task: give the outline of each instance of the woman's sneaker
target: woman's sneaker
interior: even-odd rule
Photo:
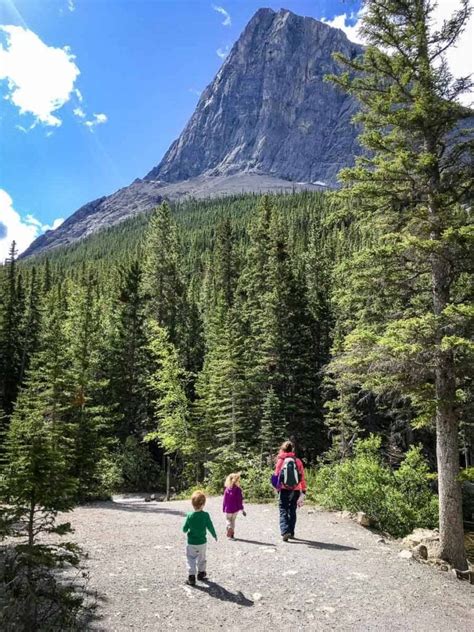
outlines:
[[[198,571],[197,579],[202,581],[202,580],[206,579],[207,575],[206,571],[200,571],[199,573]]]
[[[194,575],[189,575],[187,580],[186,583],[187,585],[194,586],[196,585],[196,576]]]
[[[285,533],[284,535],[283,533],[282,540],[285,542],[287,542],[291,536],[289,533]]]

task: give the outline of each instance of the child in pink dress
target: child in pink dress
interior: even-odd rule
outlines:
[[[246,516],[243,503],[243,495],[240,486],[240,473],[229,474],[225,482],[225,490],[223,498],[223,511],[226,515],[227,527],[227,536],[230,540],[234,538],[236,518],[239,511],[242,511],[243,515]]]

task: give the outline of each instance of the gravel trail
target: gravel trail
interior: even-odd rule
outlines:
[[[235,541],[227,541],[224,534],[225,523],[219,498],[210,498],[205,508],[211,513],[219,538],[217,543],[210,537],[208,547],[208,581],[193,588],[186,586],[185,538],[181,531],[183,519],[190,506],[188,501],[146,503],[141,498],[123,498],[83,506],[72,512],[71,519],[75,532],[74,538],[88,553],[87,565],[91,578],[91,587],[101,595],[99,606],[100,620],[94,624],[95,629],[111,631],[140,630],[238,631],[251,629],[257,631],[294,630],[419,631],[442,632],[474,631],[474,591],[470,585],[436,569],[398,557],[398,549],[394,544],[378,542],[379,536],[336,514],[305,507],[298,511],[297,541],[285,543],[279,537],[276,505],[247,505],[248,518],[238,516]]]

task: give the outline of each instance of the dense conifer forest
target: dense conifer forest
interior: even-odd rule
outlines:
[[[187,203],[170,210],[166,203],[149,216],[142,216],[92,237],[73,248],[55,251],[35,261],[16,261],[14,249],[2,272],[4,313],[2,335],[2,407],[9,419],[20,391],[23,397],[37,389],[35,377],[50,370],[50,362],[58,363],[57,374],[64,384],[45,405],[58,406],[71,427],[71,447],[81,471],[80,498],[103,494],[101,474],[118,476],[118,487],[152,489],[161,471],[162,453],[173,455],[173,482],[179,489],[202,479],[205,465],[219,457],[222,448],[268,458],[286,435],[294,435],[310,463],[330,446],[323,420],[323,366],[327,364],[333,332],[333,319],[329,293],[329,278],[336,263],[344,259],[359,239],[350,227],[329,222],[326,196],[308,193],[277,197],[244,196],[233,199]],[[125,470],[116,467],[118,454],[125,456]],[[56,402],[54,396],[63,398],[66,384],[70,401]],[[139,471],[144,456],[150,470]],[[84,467],[86,454],[92,469]]]
[[[363,387],[361,378],[339,369],[342,355],[334,357],[352,313],[347,301],[356,301],[376,310],[380,294],[351,293],[348,284],[356,259],[373,246],[373,226],[363,227],[340,213],[340,204],[326,193],[306,193],[260,197],[251,195],[162,206],[69,247],[52,251],[32,260],[17,260],[14,249],[2,270],[2,406],[5,427],[28,423],[29,405],[41,416],[54,409],[62,423],[75,485],[74,498],[78,501],[105,496],[115,490],[154,490],[165,486],[166,455],[170,457],[171,484],[177,492],[204,481],[219,490],[225,468],[246,464],[258,469],[270,463],[280,442],[291,435],[308,465],[338,460],[351,455],[357,439],[373,433],[381,437],[381,452],[389,465],[397,468],[410,446],[421,443],[430,468],[435,469],[435,439],[430,422],[417,421],[417,408],[395,388],[379,394]],[[461,429],[463,464],[470,465],[473,430],[466,417]]]

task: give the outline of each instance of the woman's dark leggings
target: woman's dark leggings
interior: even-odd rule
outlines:
[[[282,489],[279,493],[280,528],[281,535],[289,534],[294,536],[296,522],[297,502],[301,492],[296,490],[295,491]]]

